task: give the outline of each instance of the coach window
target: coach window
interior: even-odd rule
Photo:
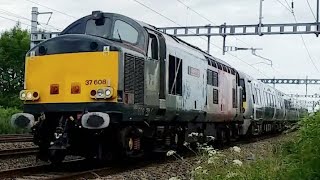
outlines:
[[[259,100],[258,91],[256,87],[254,91],[255,91],[254,94],[255,92],[256,101],[258,105],[261,105]]]
[[[252,85],[252,94],[253,104],[256,104],[255,100],[255,96],[253,84]]]
[[[267,96],[268,94],[268,105],[270,108],[272,103],[271,99],[271,96],[268,92]]]
[[[262,98],[264,103],[262,104],[265,106],[267,106],[267,100],[265,94],[263,93],[265,93],[262,89],[262,93],[260,94],[262,94]]]
[[[176,95],[182,95],[182,59],[176,57],[171,55],[169,55],[169,94]]]
[[[272,101],[272,107],[276,106],[275,105],[274,95],[271,95]]]
[[[266,103],[266,107],[270,106],[269,105],[269,101],[267,92],[264,92],[264,95]]]
[[[261,103],[262,106],[265,106],[265,103],[263,95],[263,90],[262,92],[260,88],[259,91]]]
[[[222,66],[219,62],[218,64],[218,69],[221,70],[222,70]]]
[[[218,104],[219,102],[218,103],[219,93],[217,89],[213,89],[213,104]]]
[[[217,68],[217,64],[216,61],[213,61],[212,63],[213,67]]]
[[[149,38],[148,53],[148,57],[152,59],[158,60],[159,59],[158,54],[158,41],[156,36],[152,34],[149,34]]]
[[[272,107],[273,106],[272,103],[273,105],[272,98],[272,97],[270,93],[268,94],[269,98],[269,102],[270,102],[269,106]]]
[[[236,89],[234,88],[232,88],[232,96],[233,108],[236,108],[237,107],[236,98]]]
[[[269,98],[269,94],[267,92],[266,95],[267,99],[266,97],[267,101],[267,106],[268,108],[270,103]]]
[[[213,79],[213,74],[211,70],[207,69],[207,83],[208,85],[212,85]]]
[[[219,80],[218,73],[213,71],[213,81],[212,85],[216,87],[220,86],[219,85]]]
[[[262,106],[263,103],[262,102],[260,91],[260,89],[257,89],[257,99],[259,99],[259,104]]]
[[[252,94],[253,98],[253,104],[256,104],[255,100],[255,96],[256,95]]]
[[[227,68],[224,64],[223,67],[223,71],[228,72]]]
[[[262,98],[263,94],[261,91],[261,89],[258,89],[259,97],[261,105],[262,106],[264,105],[263,96]]]
[[[240,79],[240,85],[242,88],[242,98],[243,102],[246,102],[246,90],[245,83],[244,79]]]
[[[210,59],[209,62],[210,60],[210,66],[213,66],[213,60]]]
[[[227,68],[229,74],[230,73],[231,75],[231,70],[228,66]]]
[[[235,71],[232,67],[231,69],[231,74],[234,75],[235,75]]]
[[[114,24],[113,38],[123,41],[130,42],[128,43],[136,44],[138,40],[138,31],[133,27],[127,23],[123,21],[119,20],[116,20]]]

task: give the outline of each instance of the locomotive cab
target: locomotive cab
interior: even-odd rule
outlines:
[[[12,118],[12,125],[20,127],[33,128],[35,142],[40,146],[40,150],[51,150],[48,155],[44,152],[45,156],[52,156],[58,160],[64,157],[56,158],[56,154],[65,154],[55,152],[58,150],[67,150],[70,145],[76,148],[83,149],[84,153],[94,146],[92,140],[95,133],[101,133],[114,122],[120,122],[123,118],[123,112],[133,108],[126,106],[131,99],[124,93],[125,88],[123,82],[126,78],[124,73],[125,59],[129,58],[124,54],[133,54],[137,57],[141,57],[140,62],[144,61],[148,45],[148,34],[142,26],[130,18],[117,14],[95,11],[90,15],[79,19],[62,31],[59,36],[40,43],[34,47],[26,54],[25,67],[25,87],[20,93],[20,98],[24,103],[24,113],[15,114]],[[138,137],[140,132],[136,127],[131,130],[125,129],[121,136],[125,136],[130,133]],[[69,140],[71,136],[79,136],[88,130],[94,130],[81,140]],[[109,138],[122,139],[126,138],[113,135]],[[137,85],[143,89],[143,78]],[[81,148],[82,143],[87,143],[88,148]],[[135,141],[135,148],[139,142]],[[145,74],[137,72],[140,76]],[[135,94],[137,99],[139,94]]]

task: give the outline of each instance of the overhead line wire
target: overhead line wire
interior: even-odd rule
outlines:
[[[29,21],[31,21],[31,19],[26,18],[17,14],[13,13],[3,9],[0,9],[0,13],[3,14],[4,14],[8,16],[14,17],[19,19],[23,19]],[[52,29],[60,31],[62,30],[56,27],[42,22],[37,22],[41,25],[44,25],[50,27]]]
[[[275,0],[278,2],[290,12],[292,13],[292,12],[291,8],[284,5],[280,0]]]
[[[319,74],[320,72],[320,71],[316,65],[307,46],[305,41],[302,35],[300,35],[302,42],[305,48],[309,59],[314,67],[318,72]],[[298,22],[293,9],[292,8],[290,9],[287,8],[289,12],[291,12],[292,15],[296,23],[298,23]],[[277,0],[277,1],[283,5],[279,0]],[[286,7],[285,5],[284,7]],[[298,28],[299,30],[299,27]]]
[[[302,41],[307,53],[309,58],[316,70],[320,73],[320,72],[314,61],[308,48],[306,44],[305,40],[301,34],[300,36]],[[292,14],[296,23],[298,23],[297,20],[297,19],[294,13]]]
[[[183,2],[181,0],[177,0],[178,2],[186,7],[201,17],[214,25],[216,25],[213,21],[201,14],[194,9],[187,5]],[[251,46],[251,45],[244,41],[236,37],[232,37],[235,38],[237,40],[238,40],[245,44],[249,46]]]
[[[153,9],[152,8],[137,0],[132,0],[139,4],[150,10],[155,13],[159,15],[173,23],[179,26],[183,26],[179,24],[173,20],[162,14]],[[237,56],[230,53],[231,52],[226,52],[231,56],[232,56],[237,59],[251,67],[257,71],[261,74],[267,77],[268,77],[267,75],[262,72],[258,69],[248,63]],[[209,43],[213,45],[221,50],[222,50],[222,48],[212,43]],[[207,40],[201,37],[200,38],[202,39],[206,41],[207,41]]]
[[[308,0],[306,0],[306,1],[311,12],[315,20],[316,20],[316,17],[314,12]]]
[[[291,7],[287,0],[285,0],[286,3],[289,8],[290,10],[291,8]]]
[[[36,26],[32,26],[26,23],[21,22],[10,18],[5,17],[0,15],[0,18],[6,19],[12,21],[26,25],[31,27],[35,27]]]
[[[50,7],[46,6],[34,1],[30,0],[24,0],[30,2],[32,2],[30,3],[36,4],[43,7],[59,13],[72,18],[77,19],[78,19],[78,18],[74,16],[61,11]]]

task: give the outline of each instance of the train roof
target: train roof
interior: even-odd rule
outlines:
[[[215,57],[205,51],[204,51],[198,47],[191,44],[173,35],[168,34],[161,31],[159,31],[159,29],[154,26],[144,22],[137,20],[133,19],[142,26],[149,29],[156,31],[169,37],[173,40],[181,44],[185,45],[194,50],[198,51],[198,52],[203,54],[204,56],[223,64],[228,65],[226,66],[232,67],[229,63],[225,62],[225,61]]]

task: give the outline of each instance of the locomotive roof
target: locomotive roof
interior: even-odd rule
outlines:
[[[154,26],[144,22],[131,18],[127,16],[115,13],[105,12],[101,12],[105,17],[109,16],[110,17],[118,17],[126,21],[133,22],[133,21],[141,26],[141,27],[150,29],[156,31],[169,37],[176,41],[178,43],[182,45],[184,45],[204,55],[204,57],[207,57],[221,63],[230,67],[232,67],[231,65],[224,61],[209,54],[198,47],[191,44],[177,37],[160,31]],[[71,24],[60,33],[63,34],[64,34],[66,30],[80,20],[84,20],[89,18],[93,14],[82,17]],[[93,13],[96,12],[98,11],[94,11]]]
[[[191,44],[173,35],[168,34],[161,31],[154,26],[147,23],[141,21],[135,20],[138,23],[142,26],[149,29],[153,30],[166,35],[179,43],[183,44],[194,50],[195,50],[201,53],[206,57],[208,57],[216,61],[229,66],[229,67],[233,67],[231,65],[224,61],[220,59],[213,56],[205,51],[204,51],[198,47]]]

